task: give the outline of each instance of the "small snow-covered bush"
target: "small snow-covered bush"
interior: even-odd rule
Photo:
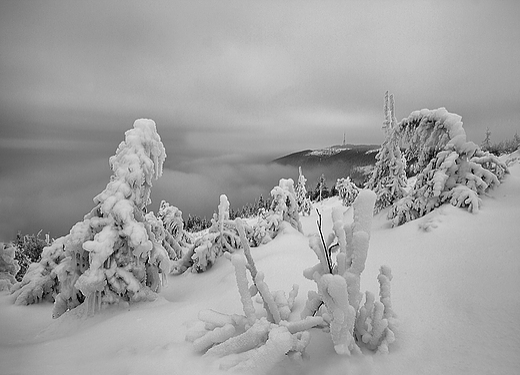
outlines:
[[[94,198],[95,208],[72,228],[69,234],[56,240],[52,245],[44,248],[41,261],[31,267],[21,282],[14,287],[17,304],[29,304],[50,296],[55,297],[53,317],[57,317],[84,302],[88,302],[88,312],[97,311],[102,304],[116,303],[120,301],[138,301],[154,298],[170,268],[169,256],[161,243],[157,242],[150,225],[145,219],[144,211],[150,202],[152,179],[160,177],[166,154],[153,120],[135,120],[134,128],[125,133],[125,138],[109,161],[113,174],[105,189]]]
[[[9,290],[16,282],[15,275],[19,272],[20,268],[18,262],[15,258],[16,247],[11,243],[0,243],[0,291],[5,290]]]
[[[381,267],[379,278],[380,284],[380,301],[374,302],[374,295],[366,291],[365,304],[361,307],[363,295],[360,291],[360,276],[364,269],[368,251],[373,211],[377,195],[369,190],[361,190],[353,205],[355,219],[351,225],[345,224],[341,210],[333,210],[333,231],[326,239],[322,236],[320,223],[320,234],[310,238],[309,243],[320,261],[317,265],[304,271],[304,277],[316,281],[318,292],[310,291],[305,307],[301,314],[302,319],[309,317],[323,317],[324,327],[330,331],[335,350],[339,354],[361,353],[360,345],[379,352],[388,352],[388,345],[395,341],[396,322],[390,299],[390,282],[392,278],[390,269],[385,266]],[[332,256],[332,252],[337,252],[335,264]]]
[[[353,203],[357,196],[359,192],[358,187],[350,180],[350,176],[345,178],[338,178],[335,187],[338,192],[344,206],[349,206]]]
[[[218,207],[218,215],[214,214],[211,227],[202,236],[195,240],[193,244],[180,260],[174,263],[173,269],[175,273],[183,273],[189,268],[194,272],[203,272],[210,268],[215,262],[220,257],[226,252],[232,253],[241,246],[235,222],[229,219],[229,202],[227,196],[223,194],[220,197],[220,203]]]
[[[399,225],[422,216],[444,203],[448,202],[459,207],[467,207],[470,212],[478,211],[480,204],[480,195],[499,185],[502,178],[508,171],[507,166],[495,156],[482,150],[475,144],[466,140],[466,134],[462,126],[461,116],[450,113],[444,107],[436,110],[426,110],[416,111],[399,123],[397,130],[407,148],[406,154],[409,162],[417,174],[417,180],[409,195],[396,202],[388,213],[393,225]]]

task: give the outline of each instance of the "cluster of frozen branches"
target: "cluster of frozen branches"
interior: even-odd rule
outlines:
[[[376,302],[373,294],[367,290],[365,294],[365,303],[361,305],[363,296],[360,290],[360,276],[365,267],[369,244],[373,210],[377,195],[369,190],[361,190],[353,204],[354,220],[350,225],[344,222],[342,210],[334,210],[332,214],[333,220],[333,232],[325,239],[321,230],[321,222],[317,223],[321,232],[310,238],[310,246],[315,252],[319,260],[318,264],[304,271],[305,277],[316,282],[318,291],[310,291],[305,307],[301,314],[301,318],[320,316],[324,319],[324,328],[330,332],[335,349],[338,354],[360,353],[360,345],[379,352],[388,352],[388,345],[395,341],[396,322],[390,299],[390,282],[392,278],[390,268],[386,266],[381,267],[379,278],[380,286],[380,300]],[[333,258],[335,253],[335,263]]]
[[[57,317],[87,301],[89,311],[97,311],[101,305],[126,301],[146,300],[154,297],[170,271],[170,261],[167,251],[156,238],[144,213],[150,202],[152,180],[161,176],[166,153],[153,121],[142,119],[135,121],[133,128],[125,133],[125,138],[109,161],[113,174],[105,189],[94,198],[95,207],[79,222],[73,226],[69,234],[54,241],[51,245],[44,248],[41,261],[30,266],[22,281],[12,288],[17,304],[27,304],[54,298],[53,316]]]
[[[228,256],[233,264],[239,293],[243,308],[243,314],[224,314],[211,310],[199,311],[199,322],[188,331],[186,339],[192,342],[197,351],[205,352],[204,356],[219,358],[221,368],[265,374],[277,363],[288,357],[296,360],[301,359],[310,340],[310,328],[321,328],[329,332],[337,354],[361,354],[360,346],[383,353],[388,352],[388,346],[396,339],[394,334],[396,322],[390,299],[390,282],[392,278],[390,268],[382,266],[378,278],[380,285],[380,300],[376,302],[373,293],[366,292],[365,302],[361,307],[360,276],[365,266],[369,242],[373,208],[376,197],[370,190],[362,190],[354,203],[354,220],[352,224],[344,224],[342,210],[333,211],[334,227],[326,242],[321,234],[310,238],[310,246],[316,253],[320,261],[317,265],[304,271],[304,276],[316,282],[319,291],[311,291],[300,319],[291,321],[290,317],[298,291],[298,285],[294,285],[288,296],[282,291],[271,292],[264,279],[263,273],[258,271],[252,257],[241,218],[235,221],[244,250]],[[263,314],[256,311],[251,298],[259,294],[265,310]],[[337,252],[335,264],[332,259],[333,251]],[[249,271],[252,285],[248,282],[247,271]]]
[[[301,359],[310,339],[309,329],[324,322],[321,317],[310,317],[297,321],[289,321],[289,317],[294,306],[294,301],[298,293],[298,285],[294,285],[288,296],[282,291],[271,292],[261,271],[258,271],[251,255],[249,244],[245,231],[244,222],[240,219],[236,219],[236,224],[244,251],[228,255],[235,269],[235,275],[239,293],[243,308],[243,315],[235,314],[228,315],[211,310],[203,310],[199,312],[199,324],[194,326],[187,332],[186,340],[193,342],[194,348],[200,352],[205,352],[204,356],[219,359],[221,369],[231,369],[235,371],[264,374],[277,363],[283,360],[287,355],[295,359]],[[252,297],[260,295],[264,308],[264,314],[257,312],[254,306]],[[253,284],[249,285],[247,274],[248,270]]]

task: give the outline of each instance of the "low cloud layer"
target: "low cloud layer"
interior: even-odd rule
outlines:
[[[55,237],[63,236],[94,207],[93,198],[105,188],[111,174],[108,164],[108,159],[97,158],[90,161],[81,160],[71,161],[72,155],[67,151],[56,157],[32,159],[30,164],[16,172],[5,175],[0,180],[0,223],[0,241],[13,240],[18,230],[24,233],[36,233],[41,230]],[[183,166],[190,172],[165,168],[162,178],[153,182],[151,210],[156,212],[162,199],[183,210],[183,216],[186,220],[189,214],[210,218],[217,209],[220,194],[226,194],[233,208],[239,208],[262,195],[266,198],[280,178],[297,178],[297,169],[289,167],[236,160],[232,157],[212,160],[198,160]]]

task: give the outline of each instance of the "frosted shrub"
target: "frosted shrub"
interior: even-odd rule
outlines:
[[[357,196],[359,192],[358,187],[350,180],[350,176],[345,178],[338,178],[335,187],[338,192],[344,206],[349,206],[353,203]]]
[[[226,195],[220,195],[220,203],[218,207],[218,214],[215,214],[211,221],[212,225],[205,234],[198,238],[190,248],[179,261],[174,263],[174,271],[177,273],[184,273],[189,267],[194,272],[203,272],[210,268],[218,258],[226,252],[232,253],[241,246],[235,222],[229,219],[229,202]]]
[[[20,269],[18,262],[15,258],[15,254],[16,248],[12,243],[0,243],[0,291],[5,290],[9,290],[12,285],[16,283],[15,275],[17,274]]]
[[[449,202],[458,207],[467,207],[470,212],[478,211],[481,202],[479,197],[491,188],[498,186],[502,177],[508,172],[507,166],[495,156],[482,150],[475,144],[466,140],[466,134],[462,126],[461,116],[450,113],[444,108],[434,110],[426,110],[416,111],[399,123],[397,130],[401,136],[402,143],[407,147],[406,156],[413,171],[417,173],[417,180],[410,193],[410,197],[405,197],[394,204],[388,215],[394,226],[422,216],[444,203]]]
[[[332,214],[333,220],[333,232],[325,239],[321,232],[321,223],[319,223],[320,234],[310,238],[309,243],[320,261],[317,265],[304,271],[304,277],[316,281],[318,292],[310,291],[305,307],[301,314],[302,319],[309,317],[322,317],[326,329],[330,331],[335,350],[339,354],[361,353],[360,345],[379,352],[388,352],[388,347],[395,339],[395,316],[391,307],[390,292],[391,270],[385,266],[381,267],[379,278],[380,284],[380,301],[375,302],[374,297],[370,292],[366,292],[365,303],[361,306],[363,296],[360,291],[360,276],[364,269],[369,245],[373,209],[376,199],[375,193],[369,190],[361,190],[353,205],[355,219],[351,225],[344,224],[342,210],[334,210]],[[332,256],[333,251],[337,253],[335,263]]]
[[[365,188],[373,190],[377,197],[375,205],[375,211],[376,213],[391,205],[406,195],[405,189],[407,185],[406,170],[406,162],[401,152],[399,144],[399,136],[397,132],[397,122],[395,117],[394,100],[393,95],[389,95],[388,90],[385,95],[385,106],[384,104],[385,119],[383,127],[386,135],[385,139],[376,157],[376,162],[375,167],[369,179],[365,185]]]
[[[303,174],[300,166],[299,169],[299,175],[297,184],[295,190],[295,194],[298,207],[298,212],[304,215],[309,216],[312,209],[312,204],[308,196],[306,188],[306,182],[307,180]]]
[[[277,236],[283,222],[287,222],[294,228],[301,232],[303,232],[299,218],[298,205],[294,188],[294,181],[291,179],[280,179],[279,185],[274,187],[271,191],[272,202],[269,211],[264,214],[259,216],[259,220],[252,228],[253,231],[251,241],[257,246],[268,242]]]
[[[95,208],[72,228],[68,235],[60,238],[43,250],[42,259],[37,265],[32,265],[20,284],[16,288],[16,304],[33,303],[50,294],[56,295],[53,316],[56,317],[86,301],[90,312],[98,310],[102,304],[116,303],[120,301],[138,301],[154,298],[170,269],[168,254],[162,245],[156,241],[150,225],[145,219],[144,211],[150,202],[152,179],[160,177],[166,154],[153,120],[135,120],[134,128],[125,133],[125,138],[109,161],[113,174],[104,191],[94,198]]]
[[[184,222],[182,218],[182,212],[176,207],[163,200],[160,205],[157,216],[152,212],[146,214],[145,219],[150,224],[152,233],[154,234],[157,242],[161,243],[166,250],[170,259],[175,261],[181,258],[191,245],[192,240],[188,233],[184,231]]]
[[[238,230],[244,253],[227,254],[234,267],[238,290],[243,308],[243,315],[235,314],[228,315],[211,310],[203,310],[198,313],[200,324],[195,326],[187,333],[186,340],[193,342],[193,346],[197,351],[205,352],[204,357],[211,357],[220,360],[220,369],[251,373],[266,374],[277,363],[283,360],[287,355],[295,359],[301,359],[310,340],[310,334],[307,330],[323,323],[323,319],[319,317],[310,317],[297,321],[289,321],[289,317],[294,305],[294,301],[298,292],[298,286],[294,285],[288,296],[282,291],[271,292],[264,279],[263,273],[257,270],[251,254],[242,219],[236,219],[236,226]],[[268,317],[262,317],[258,315],[254,307],[252,297],[258,294],[261,298]],[[249,285],[246,272],[249,271],[253,284]]]

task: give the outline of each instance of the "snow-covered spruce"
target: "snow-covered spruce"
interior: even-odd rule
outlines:
[[[20,269],[20,267],[17,260],[15,260],[15,256],[16,248],[13,243],[0,243],[0,291],[5,290],[9,290],[16,281],[15,277]]]
[[[416,182],[409,195],[394,203],[388,215],[394,225],[399,225],[422,216],[444,203],[448,202],[459,207],[467,207],[470,212],[478,211],[481,201],[479,196],[500,184],[500,180],[508,170],[506,165],[495,156],[487,152],[482,151],[475,143],[467,141],[465,132],[462,125],[461,116],[448,112],[444,107],[434,110],[425,109],[412,112],[409,117],[402,120],[397,126],[397,130],[402,146],[406,148],[405,156],[411,172],[417,173]]]
[[[238,230],[244,253],[225,254],[231,261],[235,269],[236,280],[244,315],[233,314],[229,315],[210,310],[199,311],[199,323],[187,332],[186,340],[193,342],[196,351],[205,352],[204,356],[219,359],[221,369],[261,374],[266,374],[277,363],[284,359],[287,355],[294,359],[301,359],[310,340],[308,329],[324,324],[322,317],[310,317],[297,321],[288,321],[299,288],[295,284],[288,297],[281,291],[271,292],[264,279],[263,273],[258,271],[250,252],[249,242],[246,237],[243,220],[236,218],[236,226]],[[258,294],[263,302],[267,317],[259,316],[255,310],[252,298]],[[249,285],[246,271],[250,272],[253,285]]]
[[[105,189],[93,199],[97,206],[73,227],[69,234],[56,240],[42,251],[42,259],[38,264],[32,265],[23,279],[14,289],[17,304],[28,304],[56,294],[53,317],[57,317],[84,302],[88,303],[88,311],[95,311],[103,304],[116,303],[120,301],[136,301],[154,298],[169,271],[170,264],[167,252],[156,239],[144,215],[146,207],[150,202],[152,179],[160,177],[166,154],[155,124],[152,120],[142,119],[135,121],[133,128],[125,133],[125,138],[109,161],[113,174]]]
[[[380,302],[375,302],[372,294],[367,291],[365,305],[360,308],[362,297],[360,290],[360,276],[364,269],[368,251],[373,211],[377,195],[370,190],[361,190],[353,204],[354,218],[352,224],[344,224],[341,210],[333,210],[333,231],[325,241],[321,233],[310,238],[310,246],[315,252],[320,262],[315,266],[304,271],[304,277],[316,281],[318,292],[310,291],[305,307],[301,314],[302,319],[310,317],[322,317],[326,327],[330,332],[335,350],[338,354],[346,354],[361,353],[359,344],[379,352],[388,352],[388,347],[395,339],[395,316],[391,307],[390,290],[391,270],[383,265],[379,278],[380,286]],[[338,250],[335,264],[333,264],[331,253]]]
[[[353,203],[357,196],[359,192],[358,187],[350,180],[350,176],[345,178],[338,178],[335,187],[338,192],[344,206],[349,206]]]
[[[218,214],[215,213],[211,221],[212,225],[206,233],[194,241],[194,243],[178,262],[174,262],[173,269],[174,273],[182,273],[189,269],[193,272],[203,272],[210,268],[218,258],[226,252],[234,253],[241,245],[235,222],[229,219],[229,209],[230,205],[227,196],[223,194],[220,197],[220,203],[218,207]]]
[[[312,204],[308,196],[306,187],[306,183],[307,179],[305,177],[302,172],[301,165],[299,168],[299,175],[297,183],[295,190],[296,199],[298,207],[298,212],[305,216],[309,216],[312,209]]]
[[[383,126],[385,133],[385,139],[376,157],[376,162],[375,167],[369,179],[365,185],[365,188],[373,190],[377,196],[375,207],[376,213],[389,206],[406,195],[405,189],[407,185],[406,170],[406,161],[400,150],[398,128],[395,116],[394,99],[393,95],[389,95],[388,90],[385,94],[385,102],[384,107],[385,119]]]

